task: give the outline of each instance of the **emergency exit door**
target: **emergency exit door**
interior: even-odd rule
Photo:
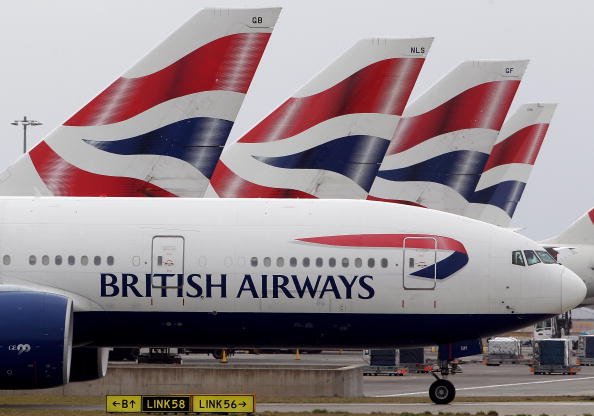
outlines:
[[[436,287],[437,265],[437,240],[432,237],[405,237],[403,244],[403,285],[404,289],[426,290],[432,290]]]
[[[152,244],[152,271],[153,277],[152,282],[152,287],[178,287],[178,283],[177,274],[184,274],[184,238],[180,236],[154,236]],[[173,274],[176,276],[169,276],[165,279],[154,276],[156,274]]]

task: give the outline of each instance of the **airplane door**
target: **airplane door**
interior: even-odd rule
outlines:
[[[180,236],[154,236],[152,244],[152,273],[153,275],[152,284],[153,288],[160,288],[164,287],[171,288],[179,288],[178,283],[177,274],[184,274],[184,238]],[[156,274],[174,274],[165,278],[154,276]]]
[[[432,237],[405,237],[403,244],[403,285],[404,289],[422,290],[432,290],[436,287],[437,265],[437,240]],[[414,274],[421,270],[425,270],[422,277]]]

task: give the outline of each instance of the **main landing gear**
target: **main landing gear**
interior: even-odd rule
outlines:
[[[429,389],[429,395],[431,400],[436,404],[448,404],[454,400],[456,393],[454,385],[447,378],[449,374],[453,374],[461,372],[461,370],[456,363],[446,360],[439,360],[439,369],[431,372],[436,380],[431,385]],[[440,373],[441,377],[437,373]]]

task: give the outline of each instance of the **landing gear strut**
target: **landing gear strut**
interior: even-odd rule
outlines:
[[[431,385],[429,389],[429,395],[431,400],[436,404],[448,404],[454,400],[456,393],[454,385],[447,378],[449,374],[454,374],[462,371],[460,370],[457,364],[448,360],[439,360],[439,369],[432,372],[432,374],[436,380]],[[436,373],[440,373],[441,377]]]

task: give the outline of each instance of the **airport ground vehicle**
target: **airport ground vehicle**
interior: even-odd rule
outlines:
[[[533,354],[533,359],[531,367],[531,371],[536,375],[547,374],[576,374],[580,371],[580,366],[574,363],[571,354],[570,341],[566,339],[545,339],[534,341]]]
[[[579,364],[583,366],[590,366],[594,365],[594,335],[579,335],[578,340],[576,355]]]
[[[423,347],[416,348],[399,348],[399,365],[404,368],[410,373],[428,373],[435,368],[431,365],[426,363],[425,356],[425,351]]]
[[[488,340],[487,347],[487,353],[483,358],[483,362],[488,366],[498,366],[502,364],[527,364],[528,360],[523,357],[521,342],[519,339],[511,337],[496,337]]]
[[[364,350],[363,354],[364,358],[368,365],[363,368],[363,374],[366,375],[376,376],[380,375],[397,376],[402,376],[406,374],[407,370],[399,365],[399,350],[394,348],[389,349],[374,349]]]
[[[150,364],[182,364],[182,358],[180,354],[180,348],[149,348],[145,351],[141,351],[137,360],[139,364],[143,363]]]
[[[533,331],[533,340],[549,339],[553,337],[555,321],[553,318],[549,318],[535,324]]]

